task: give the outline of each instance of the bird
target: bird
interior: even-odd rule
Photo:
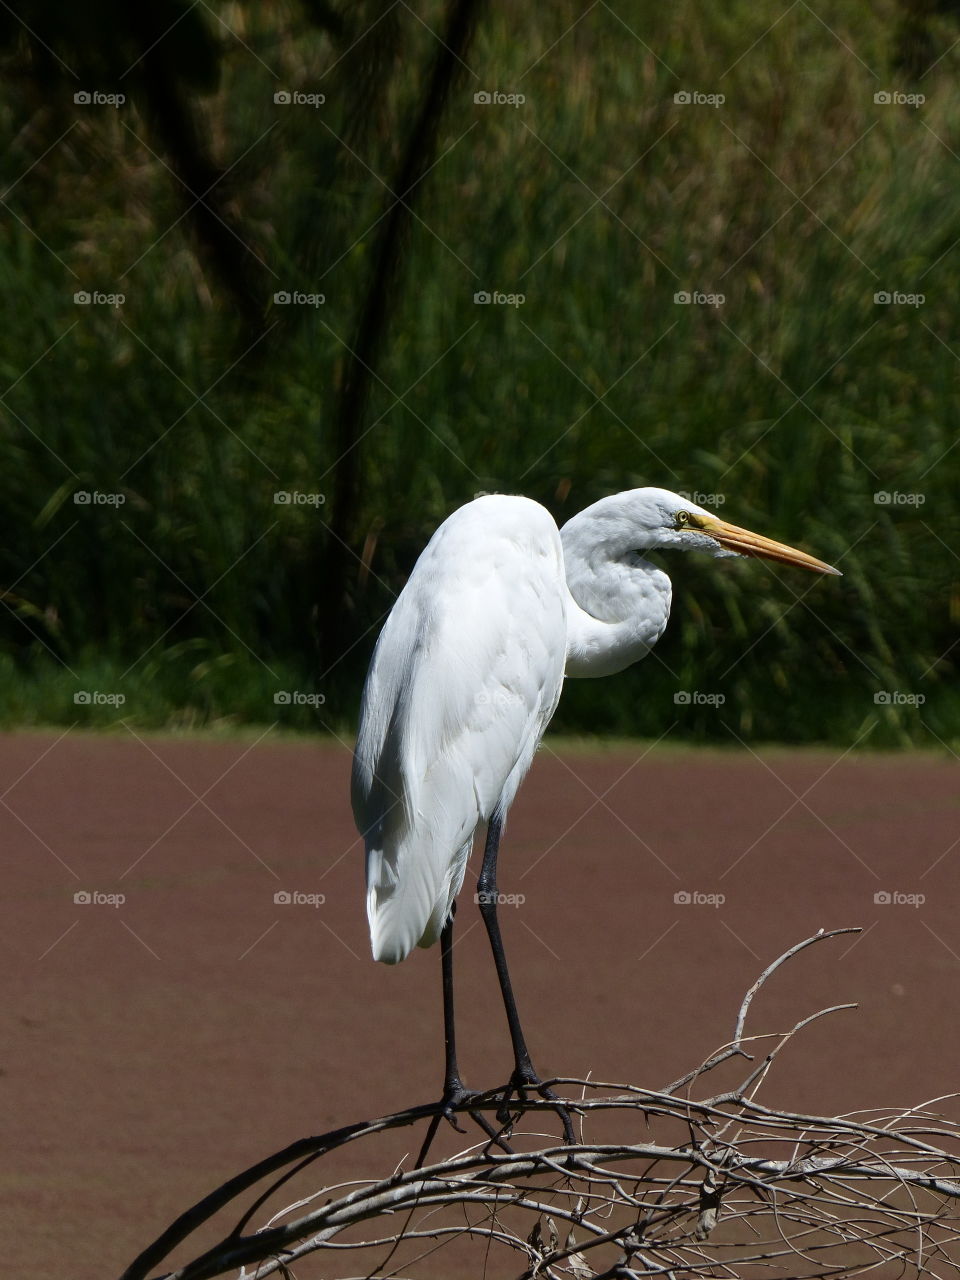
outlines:
[[[441,944],[445,1055],[442,1112],[454,1124],[453,1109],[473,1096],[463,1085],[456,1054],[452,951],[455,908],[478,827],[487,826],[476,897],[491,945],[512,1044],[514,1068],[506,1091],[526,1098],[529,1089],[553,1099],[534,1070],[518,1014],[497,917],[497,862],[506,816],[557,706],[565,678],[613,676],[646,656],[665,631],[673,594],[668,574],[644,557],[644,552],[699,551],[715,557],[761,557],[831,576],[840,571],[802,551],[731,524],[684,496],[658,487],[642,487],[603,497],[559,526],[545,507],[524,495],[484,494],[458,508],[435,530],[399,594],[376,642],[363,690],[351,782],[352,811],[365,848],[366,904],[373,959],[394,966],[417,948]]]

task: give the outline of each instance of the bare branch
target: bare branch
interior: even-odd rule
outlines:
[[[555,1105],[536,1096],[510,1099],[511,1125],[496,1129],[504,1088],[471,1098],[455,1111],[481,1125],[482,1141],[422,1168],[388,1165],[387,1175],[316,1185],[244,1234],[284,1183],[303,1176],[314,1163],[361,1141],[370,1167],[377,1168],[375,1144],[390,1129],[431,1124],[440,1104],[418,1107],[301,1141],[234,1178],[184,1214],[126,1270],[122,1280],[146,1280],[177,1245],[259,1183],[273,1177],[220,1242],[167,1275],[167,1280],[198,1280],[237,1271],[242,1280],[261,1280],[312,1254],[322,1254],[323,1276],[416,1277],[439,1250],[481,1246],[487,1274],[521,1274],[521,1280],[749,1277],[778,1272],[792,1277],[943,1275],[960,1270],[960,1121],[935,1114],[929,1102],[895,1113],[873,1112],[823,1117],[766,1108],[754,1097],[772,1063],[813,1020],[852,1006],[841,1005],[801,1018],[789,1031],[745,1038],[746,1017],[755,994],[780,966],[806,947],[852,929],[820,933],[789,949],[762,973],[739,1007],[734,1040],[665,1091],[562,1077],[550,1082],[579,1116],[579,1140],[570,1146],[536,1131],[536,1125],[556,1123]],[[701,1099],[690,1096],[691,1088],[722,1061],[748,1054],[745,1044],[773,1042],[737,1090]],[[591,1141],[585,1130],[602,1115],[612,1141]]]

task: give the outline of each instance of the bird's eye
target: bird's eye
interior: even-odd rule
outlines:
[[[677,528],[682,528],[688,524],[690,520],[690,513],[683,511],[677,512],[676,521]]]

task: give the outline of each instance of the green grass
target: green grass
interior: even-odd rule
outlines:
[[[672,624],[651,659],[615,680],[569,683],[556,722],[558,732],[681,738],[933,747],[960,742],[955,652],[960,593],[955,302],[960,286],[955,30],[942,18],[929,28],[939,62],[917,85],[897,74],[899,9],[856,1],[834,7],[830,32],[802,5],[775,24],[742,0],[712,14],[686,0],[628,16],[567,5],[487,14],[443,130],[441,152],[412,226],[395,319],[361,450],[363,495],[353,520],[358,567],[346,601],[317,603],[316,552],[324,537],[326,505],[276,506],[276,490],[331,495],[337,467],[331,414],[371,257],[384,190],[370,174],[390,175],[435,44],[424,27],[394,15],[397,56],[383,64],[379,114],[357,126],[346,68],[322,76],[337,54],[290,11],[234,6],[222,11],[289,86],[327,91],[324,112],[273,106],[274,79],[235,43],[225,55],[220,88],[201,105],[223,167],[251,148],[231,178],[247,229],[275,273],[270,286],[326,294],[323,308],[274,307],[264,292],[264,339],[245,358],[236,317],[209,280],[183,222],[131,267],[182,212],[170,177],[138,140],[150,134],[132,106],[121,119],[81,116],[62,103],[38,115],[10,95],[0,111],[10,183],[71,123],[76,128],[11,191],[5,237],[0,244],[0,284],[9,315],[0,359],[0,553],[0,721],[7,725],[74,722],[78,689],[124,693],[123,716],[142,726],[272,723],[278,688],[322,694],[322,706],[280,708],[289,728],[348,730],[378,624],[428,535],[449,510],[484,488],[527,493],[562,519],[607,492],[645,483],[724,497],[723,516],[803,547],[844,569],[840,581],[691,557],[662,558],[676,585]],[[334,667],[321,667],[315,642],[327,609],[345,610],[352,643]],[[77,287],[125,292],[122,309],[73,306]],[[522,108],[474,106],[475,88],[524,92]],[[923,91],[921,109],[874,104],[875,90]],[[479,289],[524,293],[522,307],[474,306]],[[677,89],[726,94],[723,107],[675,105]],[[924,293],[922,307],[874,305],[877,290]],[[724,293],[722,307],[675,305],[675,292]],[[923,505],[875,505],[879,490],[922,494]],[[723,706],[674,704],[682,689],[724,696]],[[74,503],[75,490],[123,495],[123,506]],[[117,707],[79,707],[82,723],[109,726]],[[880,690],[926,699],[921,706],[874,703]]]

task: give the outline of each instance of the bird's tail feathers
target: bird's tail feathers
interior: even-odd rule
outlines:
[[[374,960],[394,965],[406,958],[415,946],[430,947],[437,941],[449,916],[453,901],[462,885],[472,839],[466,841],[451,861],[449,853],[450,843],[445,841],[439,850],[434,839],[421,835],[414,844],[412,833],[392,847],[367,845],[367,912]]]

